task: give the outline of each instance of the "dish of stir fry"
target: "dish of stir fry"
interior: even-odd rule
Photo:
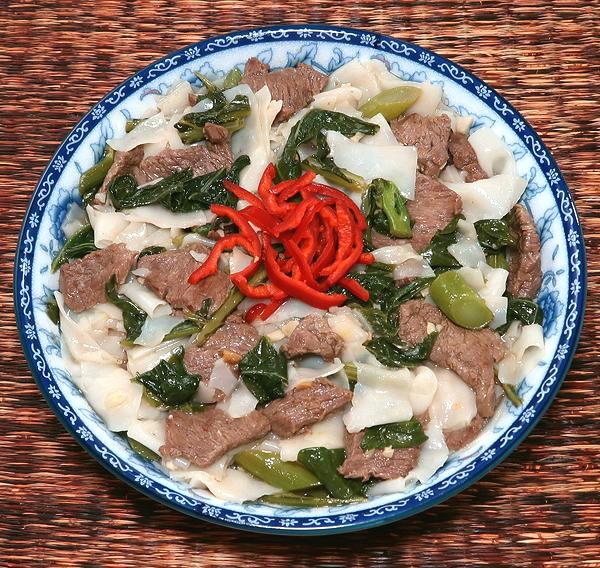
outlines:
[[[472,128],[475,117],[459,115],[443,103],[439,84],[406,82],[390,72],[380,60],[352,61],[327,76],[304,64],[274,71],[254,57],[219,80],[197,74],[198,82],[177,81],[138,116],[115,128],[122,134],[107,141],[103,158],[80,177],[81,202],[71,206],[62,225],[66,241],[51,265],[59,274],[59,287],[47,313],[60,326],[64,366],[108,429],[125,437],[133,450],[188,487],[233,502],[255,501],[284,506],[331,506],[407,490],[430,479],[454,453],[473,443],[504,401],[519,406],[518,384],[544,357],[543,314],[535,301],[542,279],[539,235],[528,209],[518,203],[527,183],[518,174],[513,154],[489,127]]]

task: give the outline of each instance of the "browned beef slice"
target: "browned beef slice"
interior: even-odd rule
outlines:
[[[488,421],[477,414],[468,426],[457,430],[449,431],[445,430],[444,435],[447,447],[451,451],[457,451],[468,444],[476,438],[487,422]]]
[[[208,254],[209,249],[199,243],[194,245],[176,250],[170,250],[159,254],[144,256],[138,263],[138,268],[145,268],[150,271],[145,277],[145,284],[176,309],[189,309],[193,311],[200,309],[204,300],[208,298],[212,299],[211,312],[217,309],[222,303],[227,295],[229,288],[229,278],[223,273],[219,272],[194,285],[188,284],[188,276],[202,264],[192,257],[190,251]]]
[[[105,199],[103,196],[106,194],[110,185],[115,178],[128,173],[141,162],[144,156],[144,151],[142,146],[139,146],[127,152],[115,152],[114,160],[96,196],[95,201],[97,203],[104,203]]]
[[[308,354],[313,354],[321,356],[325,360],[330,361],[339,355],[343,349],[344,343],[341,337],[332,330],[326,320],[323,316],[313,314],[303,318],[299,324],[294,330],[290,336],[288,342],[281,349],[288,358],[293,358]]]
[[[105,286],[112,275],[116,275],[117,282],[122,285],[138,253],[128,250],[124,244],[113,244],[106,248],[93,252],[80,259],[75,260],[62,266],[60,271],[59,288],[63,295],[66,306],[76,312],[80,312],[106,301]]]
[[[415,250],[420,252],[428,246],[437,231],[446,227],[453,217],[462,212],[462,201],[459,195],[437,180],[417,172],[414,200],[407,201],[407,207],[410,217],[413,222],[411,243]]]
[[[184,357],[184,363],[188,372],[199,375],[204,381],[208,381],[215,363],[225,352],[234,369],[237,370],[237,363],[234,359],[239,359],[258,344],[260,337],[254,326],[244,323],[239,317],[231,316],[220,329],[201,346],[193,345],[186,349]]]
[[[206,145],[198,144],[182,149],[176,149],[166,148],[157,155],[144,158],[137,167],[133,168],[132,173],[138,184],[142,184],[165,177],[172,173],[189,168],[193,171],[194,176],[199,176],[219,169],[223,167],[230,167],[233,161],[231,147],[228,141],[226,143]]]
[[[390,125],[397,139],[401,144],[409,146],[416,146],[417,152],[418,169],[423,173],[429,176],[438,176],[441,170],[448,160],[448,142],[451,130],[449,117],[445,115],[433,116],[423,116],[415,113],[392,121]]]
[[[450,154],[453,160],[454,165],[459,169],[465,171],[465,181],[472,182],[483,179],[488,177],[486,173],[480,165],[478,161],[477,156],[466,135],[461,133],[452,132],[449,139],[448,148]]]
[[[284,121],[303,108],[311,101],[314,96],[322,91],[328,82],[328,77],[309,66],[302,63],[295,68],[287,68],[269,73],[269,66],[262,63],[256,58],[251,58],[246,62],[242,83],[248,84],[254,92],[260,90],[263,86],[267,85],[271,94],[272,100],[283,100],[283,105],[275,120],[276,123]]]
[[[345,406],[352,398],[352,391],[339,387],[327,379],[319,378],[296,387],[286,394],[284,398],[275,400],[268,404],[263,411],[270,422],[272,431],[279,436],[286,438],[294,435],[305,427],[321,421],[331,413]]]
[[[163,457],[172,459],[180,457],[184,458],[200,467],[207,467],[232,449],[261,438],[269,432],[269,422],[260,411],[254,411],[244,417],[232,418],[220,409],[213,408],[201,412],[192,414],[173,410],[166,421],[166,443],[160,448],[160,452]]]
[[[398,239],[382,234],[372,229],[371,234],[371,241],[374,248],[381,248],[387,246],[392,246],[402,244],[409,242],[409,239]]]
[[[361,478],[364,482],[371,478],[386,479],[394,479],[406,476],[417,464],[420,452],[420,447],[395,449],[390,457],[385,456],[386,451],[382,449],[365,451],[359,446],[364,436],[364,432],[352,433],[346,433],[346,458],[338,470],[345,478]]]
[[[468,330],[454,324],[444,316],[438,308],[421,300],[411,300],[401,305],[399,316],[400,320],[399,336],[405,341],[414,344],[421,342],[427,334],[427,322],[442,325],[442,329],[431,351],[430,360],[437,365],[450,369],[460,376],[475,391],[478,410],[482,417],[490,417],[494,412],[496,404],[493,363],[501,360],[506,355],[506,348],[498,333],[488,328],[480,330]]]
[[[541,248],[540,239],[537,233],[534,221],[525,207],[518,203],[513,209],[514,221],[514,227],[519,237],[519,242],[517,250],[510,251],[509,262],[509,275],[507,285],[507,290],[513,297],[528,298],[535,298],[540,288],[542,279],[541,264]]]
[[[204,136],[206,140],[212,144],[218,145],[228,142],[230,137],[229,132],[226,128],[220,125],[208,122],[204,125],[203,130]]]

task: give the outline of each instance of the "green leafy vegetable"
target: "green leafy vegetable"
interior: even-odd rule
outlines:
[[[456,215],[453,219],[445,228],[437,231],[430,244],[420,255],[433,267],[458,268],[462,265],[447,251],[449,245],[457,243],[457,227],[459,219],[464,219],[464,215]]]
[[[380,449],[390,447],[395,449],[402,448],[409,448],[418,446],[425,442],[428,438],[423,430],[422,424],[414,418],[408,421],[380,425],[367,428],[361,443],[361,448],[365,450]]]
[[[199,332],[208,321],[210,309],[212,301],[209,297],[202,301],[201,309],[194,313],[188,310],[185,311],[186,320],[178,324],[164,337],[163,341],[166,341],[179,338],[188,337]]]
[[[486,263],[491,267],[496,269],[500,268],[508,270],[509,266],[506,258],[506,254],[503,252],[497,252],[491,253],[486,255]]]
[[[221,305],[212,315],[204,325],[198,334],[195,340],[196,344],[201,345],[218,329],[222,326],[225,320],[243,300],[245,297],[238,289],[234,287],[229,292],[227,297]],[[253,276],[247,280],[252,286],[256,286],[266,280],[266,270],[261,266]]]
[[[398,238],[409,238],[412,234],[411,223],[406,204],[406,200],[400,193],[395,184],[389,181],[378,178],[371,182],[362,199],[362,208],[369,227],[369,231],[374,230],[382,234]]]
[[[52,273],[56,271],[65,263],[71,260],[83,257],[97,249],[94,243],[94,232],[91,225],[86,225],[77,231],[70,237],[66,241],[61,249],[53,260],[51,266]]]
[[[151,246],[143,249],[140,252],[138,256],[138,261],[145,256],[156,255],[154,254],[159,254],[168,250],[164,247],[160,246]]]
[[[378,361],[382,364],[389,367],[401,368],[405,367],[410,368],[417,366],[428,358],[432,348],[438,335],[438,332],[432,332],[424,338],[422,342],[414,346],[409,345],[398,338],[388,337],[381,337],[373,339],[365,344],[366,349],[375,356]]]
[[[114,160],[115,152],[111,147],[107,145],[104,150],[104,154],[100,161],[93,166],[81,175],[79,182],[79,192],[85,205],[89,204],[93,199],[100,188]]]
[[[126,121],[125,129],[126,133],[129,133],[141,123],[146,119],[130,119]]]
[[[273,347],[269,339],[263,336],[258,344],[243,357],[239,363],[240,376],[246,386],[261,404],[265,404],[277,398],[283,397],[288,380],[287,371],[287,362],[285,356]]]
[[[507,323],[495,330],[503,335],[514,321],[521,321],[525,325],[529,325],[536,324],[543,325],[544,318],[544,314],[542,309],[535,301],[521,298],[510,298],[508,302],[507,313]]]
[[[231,206],[236,204],[237,198],[225,189],[223,181],[228,180],[238,182],[240,171],[250,163],[248,156],[242,155],[236,159],[229,171],[224,168],[194,178],[191,168],[173,173],[155,184],[139,187],[132,176],[127,174],[116,178],[109,187],[109,192],[113,206],[118,211],[153,204],[159,204],[174,212],[188,212],[209,209],[211,204],[216,203]]]
[[[518,394],[514,386],[509,384],[504,383],[497,381],[502,388],[508,400],[516,407],[520,407],[523,403],[522,399]]]
[[[105,287],[105,292],[108,300],[122,311],[124,325],[126,333],[126,343],[132,345],[135,340],[140,334],[147,317],[147,314],[126,296],[119,295],[116,290],[117,285],[116,281],[116,277],[114,274],[107,283]]]
[[[242,74],[238,68],[234,66],[227,74],[223,82],[223,89],[226,90],[234,87],[238,85],[242,79]]]
[[[344,363],[344,371],[348,380],[350,386],[350,390],[353,391],[357,381],[357,368],[355,364],[351,363]]]
[[[511,213],[501,219],[491,219],[481,220],[474,223],[479,243],[486,253],[502,251],[507,247],[514,247],[518,246],[518,235],[511,229]]]
[[[160,461],[162,457],[144,445],[132,438],[127,435],[127,439],[132,450],[145,459],[152,461]]]
[[[303,448],[298,453],[297,460],[315,475],[328,491],[331,496],[338,499],[350,499],[364,495],[364,485],[358,480],[352,480],[344,478],[338,471],[345,459],[346,454],[344,449],[328,449],[324,447]]]
[[[151,370],[136,376],[135,380],[141,384],[156,398],[163,404],[168,407],[177,406],[186,403],[193,397],[198,387],[200,380],[200,376],[189,374],[185,368],[183,361],[184,352],[183,348],[179,348],[167,359],[162,360]]]
[[[224,97],[221,99],[213,96],[214,105],[210,108],[200,112],[192,112],[185,115],[174,125],[178,131],[181,139],[184,144],[192,144],[200,141],[204,139],[203,127],[208,123],[212,123],[225,127],[231,134],[243,128],[246,117],[250,114],[251,110],[248,97],[244,95],[236,95],[233,100],[227,101]]]
[[[284,461],[280,459],[279,454],[260,450],[248,450],[237,453],[234,458],[235,463],[256,477],[275,487],[288,491],[301,490],[321,485],[319,479],[303,466],[296,462]]]
[[[50,297],[46,303],[46,313],[49,318],[55,325],[59,325],[60,321],[60,311],[57,303],[55,297]]]
[[[318,109],[313,109],[306,114],[292,129],[277,166],[278,175],[281,180],[298,178],[301,174],[301,166],[298,151],[299,146],[315,139],[321,131],[336,131],[350,138],[357,133],[374,134],[379,130],[379,126],[338,112]]]

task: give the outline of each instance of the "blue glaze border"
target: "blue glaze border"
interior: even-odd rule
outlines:
[[[171,53],[128,79],[107,95],[82,118],[60,146],[40,179],[29,205],[19,239],[15,263],[14,286],[15,309],[21,342],[32,373],[48,404],[75,439],[110,472],[151,498],[196,518],[227,526],[271,534],[318,535],[352,531],[379,526],[415,514],[443,501],[472,484],[509,455],[537,423],[558,391],[571,363],[582,326],[586,291],[586,263],[581,228],[573,202],[559,168],[545,145],[522,116],[494,90],[458,65],[430,51],[413,44],[378,34],[354,29],[312,25],[308,26],[283,26],[246,30],[209,39]],[[90,433],[65,399],[53,395],[54,381],[36,334],[27,333],[36,326],[33,319],[32,276],[32,257],[39,227],[33,220],[41,218],[61,169],[83,140],[96,121],[145,83],[154,79],[192,58],[250,44],[303,39],[370,47],[427,65],[469,90],[507,121],[512,120],[513,130],[535,158],[559,205],[569,259],[569,294],[567,300],[567,313],[557,349],[536,395],[504,434],[484,453],[455,474],[426,490],[376,508],[365,505],[363,510],[351,513],[304,517],[254,515],[204,504],[201,496],[192,499],[143,476],[132,465],[123,462]]]

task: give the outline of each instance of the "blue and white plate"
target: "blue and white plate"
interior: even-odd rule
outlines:
[[[77,441],[107,469],[143,493],[193,517],[236,528],[282,534],[318,534],[351,531],[382,525],[410,516],[443,501],[472,484],[501,461],[523,440],[551,403],[563,380],[575,351],[583,316],[586,285],[585,258],[580,224],[568,188],[550,152],[520,114],[494,90],[462,68],[432,52],[397,39],[359,30],[318,26],[289,26],[236,32],[192,45],[159,60],[115,88],[82,118],[56,152],[36,188],[24,220],[15,264],[15,305],[23,348],[35,379],[53,411]],[[260,504],[231,504],[191,490],[172,480],[154,464],[139,458],[119,436],[110,433],[66,374],[61,357],[58,329],[45,314],[45,302],[57,287],[58,277],[49,270],[50,262],[63,243],[61,226],[70,202],[78,201],[78,177],[101,157],[106,140],[124,131],[125,121],[147,106],[146,97],[163,92],[177,79],[195,80],[193,71],[220,78],[235,65],[240,66],[253,55],[274,68],[306,63],[327,74],[354,58],[383,60],[395,74],[407,80],[428,81],[442,85],[446,104],[459,113],[477,116],[475,126],[487,125],[504,140],[516,156],[518,173],[529,181],[522,201],[531,211],[541,236],[543,281],[539,299],[545,315],[544,334],[548,352],[541,363],[524,381],[518,390],[525,403],[518,409],[505,402],[497,418],[471,446],[452,456],[446,465],[426,483],[405,494],[380,496],[364,503],[332,508],[308,509],[278,508]]]

